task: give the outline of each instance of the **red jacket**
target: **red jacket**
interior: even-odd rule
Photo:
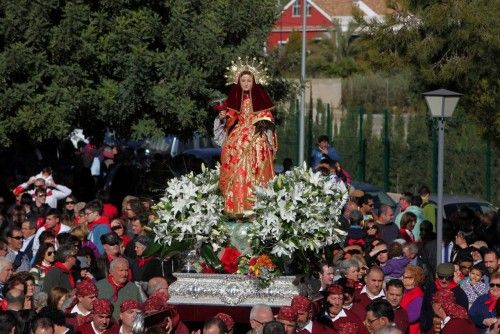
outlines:
[[[86,334],[97,334],[94,330],[91,325],[91,322],[87,323],[86,323],[75,330],[75,333]],[[119,330],[120,326],[115,323],[110,323],[110,327],[103,333],[101,334],[119,334]]]
[[[313,321],[312,324],[312,332],[309,332],[309,331],[305,329],[299,330],[295,333],[300,334],[335,334],[337,333],[334,329],[320,323]]]

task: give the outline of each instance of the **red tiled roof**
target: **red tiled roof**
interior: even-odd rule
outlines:
[[[353,16],[353,6],[356,1],[352,0],[312,0],[312,1],[330,15],[333,16]],[[386,0],[362,0],[365,4],[378,14],[383,15],[389,14],[393,11],[386,6]]]

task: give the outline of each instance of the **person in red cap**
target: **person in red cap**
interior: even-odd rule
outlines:
[[[297,312],[291,307],[289,306],[284,306],[279,309],[279,312],[277,316],[276,315],[276,320],[282,323],[285,329],[285,333],[288,334],[292,334],[296,333],[296,328],[298,316]]]
[[[336,332],[334,330],[322,324],[312,320],[313,306],[311,301],[307,297],[298,295],[300,296],[294,296],[291,303],[291,307],[297,312],[297,325],[296,334],[333,334]]]
[[[169,310],[171,315],[162,322],[152,327],[158,327],[163,329],[167,329],[167,333],[178,334],[189,334],[189,330],[185,324],[181,321],[180,316],[176,307],[172,305],[168,304],[169,294],[165,291],[161,290],[152,294],[143,304],[142,309],[146,316],[154,314],[163,311]]]
[[[132,334],[132,326],[137,314],[140,309],[140,305],[138,301],[129,299],[122,302],[120,306],[120,319],[121,325],[119,331],[120,334]]]
[[[369,332],[358,317],[351,311],[343,308],[344,298],[344,292],[342,286],[338,284],[333,284],[327,288],[327,295],[324,312],[318,317],[317,321],[333,329],[337,332],[343,334],[343,333],[354,334],[365,334]]]
[[[77,333],[86,334],[119,334],[119,328],[117,324],[113,322],[112,317],[113,310],[113,306],[109,300],[105,299],[95,299],[93,303],[93,309],[91,315],[91,321],[86,323],[78,328],[76,331]]]
[[[219,313],[215,315],[215,318],[217,318],[223,321],[226,326],[227,330],[226,334],[232,334],[233,332],[234,322],[233,318],[229,315],[225,313]]]
[[[66,319],[67,323],[72,324],[75,328],[80,326],[87,322],[88,317],[93,309],[93,302],[97,299],[98,291],[96,285],[90,280],[87,279],[82,281],[76,286],[75,297],[74,303],[67,310]]]

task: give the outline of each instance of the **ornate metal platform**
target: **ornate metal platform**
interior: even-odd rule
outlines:
[[[174,273],[178,280],[169,287],[170,298],[169,303],[176,304],[205,305],[242,306],[252,306],[259,303],[266,304],[270,306],[278,306],[289,305],[293,296],[299,294],[304,287],[293,285],[294,276],[282,276],[277,278],[272,281],[269,287],[260,290],[256,280],[244,276],[219,274],[178,273]]]

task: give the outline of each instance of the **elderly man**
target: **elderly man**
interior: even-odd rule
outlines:
[[[500,297],[500,272],[496,272],[491,275],[490,280],[489,287],[490,285],[489,293],[478,297],[474,302],[471,307],[469,311],[469,315],[471,319],[474,323],[476,327],[478,333],[486,333],[487,329],[498,320],[499,314],[495,313],[495,304],[497,304]]]
[[[0,257],[0,299],[3,299],[3,288],[6,283],[12,276],[14,271],[13,268],[12,264],[8,259],[4,257]]]
[[[333,329],[337,332],[341,332],[346,328],[350,328],[350,333],[355,334],[362,333],[366,333],[366,330],[361,321],[352,311],[343,308],[344,300],[344,291],[341,285],[335,284],[330,286],[327,290],[326,304],[324,313],[318,317],[318,322],[319,322]]]
[[[284,306],[279,309],[278,315],[276,316],[276,320],[282,323],[285,329],[285,333],[288,334],[295,334],[296,332],[296,328],[297,324],[298,316],[297,312],[291,307],[289,306]]]
[[[56,261],[54,267],[50,268],[45,277],[43,287],[43,291],[49,293],[53,287],[61,287],[67,289],[69,292],[75,288],[75,282],[72,273],[72,268],[76,265],[77,261],[76,257],[77,253],[76,249],[72,246],[66,246],[59,248],[56,252]]]
[[[98,292],[99,297],[112,301],[114,307],[113,318],[118,320],[119,314],[119,307],[124,300],[129,299],[141,301],[141,297],[139,289],[135,284],[129,281],[129,262],[124,258],[118,257],[111,262],[110,267],[110,275],[107,277],[98,281],[96,285],[99,293]]]
[[[380,237],[386,244],[390,244],[395,240],[399,238],[399,227],[393,222],[394,218],[394,210],[389,206],[384,204],[380,206],[378,219],[377,219],[376,223],[379,230]]]
[[[365,325],[369,332],[373,333],[382,328],[387,326],[391,326],[394,321],[394,313],[393,308],[387,300],[379,299],[370,303],[366,308]]]
[[[292,298],[291,306],[297,313],[297,327],[296,334],[333,334],[336,332],[334,330],[322,324],[312,320],[313,306],[311,301],[307,297],[303,296],[296,296]]]
[[[168,289],[169,285],[167,280],[163,277],[153,277],[148,281],[146,291],[147,296],[152,296],[155,292],[160,291],[164,291],[168,294]]]
[[[86,317],[90,314],[93,309],[93,301],[97,299],[98,292],[97,288],[93,282],[89,280],[84,280],[76,286],[75,300],[76,304],[71,308],[67,317],[67,323],[72,324],[75,328],[80,326],[84,324]]]
[[[91,317],[91,321],[81,326],[76,330],[82,334],[119,334],[119,327],[112,320],[113,306],[109,300],[105,299],[96,299],[93,303],[93,311]]]
[[[250,313],[250,321],[251,331],[248,333],[257,334],[263,334],[263,328],[264,324],[273,320],[274,320],[273,312],[269,306],[262,304],[258,304],[253,306]]]
[[[362,289],[355,291],[354,300],[354,305],[352,310],[356,315],[359,319],[364,319],[366,312],[366,306],[374,300],[378,298],[385,297],[385,293],[383,289],[384,277],[384,272],[378,267],[374,266],[369,269],[365,278],[365,285]]]
[[[120,306],[120,316],[119,316],[121,324],[119,331],[120,334],[132,334],[132,326],[137,314],[140,310],[140,303],[135,300],[125,300]]]

